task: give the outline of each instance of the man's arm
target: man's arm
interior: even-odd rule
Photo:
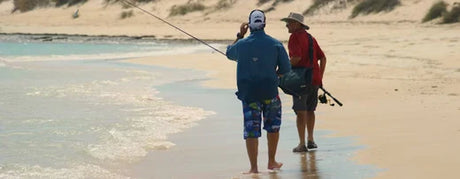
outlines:
[[[235,61],[239,60],[237,58],[236,50],[237,52],[237,47],[234,45],[236,44],[238,40],[242,39],[247,31],[248,27],[248,23],[242,23],[242,25],[240,27],[240,31],[237,35],[237,37],[233,44],[228,46],[227,49],[226,54],[227,58],[231,60]]]
[[[319,63],[321,77],[322,79],[325,71],[327,61],[325,56],[319,59],[320,63],[319,61],[320,65]]]

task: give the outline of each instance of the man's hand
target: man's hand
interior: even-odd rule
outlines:
[[[245,22],[241,24],[240,29],[240,34],[243,38],[245,34],[246,34],[249,27],[247,22]]]
[[[245,23],[242,23],[240,27],[240,31],[237,35],[237,37],[235,41],[232,43],[234,44],[239,40],[245,37],[243,36],[246,34],[249,27],[247,22],[243,22]]]

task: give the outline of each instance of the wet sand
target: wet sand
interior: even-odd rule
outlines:
[[[381,170],[373,166],[358,164],[350,160],[353,154],[366,147],[355,145],[355,137],[329,137],[333,132],[325,130],[318,130],[315,135],[319,146],[318,150],[312,150],[306,153],[293,153],[291,149],[297,145],[297,136],[294,113],[290,110],[291,104],[283,103],[283,120],[278,148],[277,159],[284,164],[280,171],[273,172],[266,169],[267,157],[266,132],[259,140],[259,169],[261,173],[257,175],[241,174],[249,169],[249,163],[242,134],[242,118],[241,105],[234,95],[234,90],[228,89],[214,89],[199,87],[199,81],[186,81],[159,87],[160,95],[165,98],[184,105],[196,106],[217,112],[214,116],[199,122],[199,125],[178,134],[173,135],[168,139],[177,145],[170,149],[150,152],[146,158],[130,168],[135,178],[351,178],[368,178],[376,175]],[[283,102],[289,100],[288,96],[281,94]],[[319,118],[325,114],[318,113]]]

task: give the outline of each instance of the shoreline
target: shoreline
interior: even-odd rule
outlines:
[[[292,153],[292,149],[297,143],[295,123],[295,116],[288,103],[284,103],[283,110],[288,112],[283,113],[283,121],[277,155],[277,159],[285,164],[279,172],[269,172],[266,168],[267,156],[266,140],[264,136],[260,137],[259,155],[258,162],[261,173],[257,175],[245,175],[240,173],[247,170],[249,165],[242,135],[240,101],[235,97],[233,89],[222,89],[205,87],[199,83],[209,79],[203,79],[196,81],[184,81],[166,84],[157,87],[160,97],[181,105],[198,107],[216,112],[216,114],[199,121],[198,125],[167,137],[177,145],[167,150],[152,150],[145,158],[138,162],[129,169],[135,178],[251,178],[256,176],[262,178],[284,177],[291,178],[317,177],[336,178],[365,178],[374,177],[382,170],[367,164],[358,164],[352,160],[352,155],[367,147],[356,144],[354,137],[329,137],[334,132],[318,129],[315,134],[319,142],[320,148],[306,153]],[[290,98],[286,95],[280,94],[284,102]],[[165,163],[160,161],[170,161]]]
[[[158,38],[154,35],[102,35],[80,34],[76,34],[54,33],[23,33],[19,32],[13,33],[6,33],[0,32],[0,36],[24,36],[32,38],[34,40],[40,41],[40,40],[44,41],[61,40],[69,38],[86,38],[90,39],[101,40],[101,38],[111,40],[113,39],[118,40],[125,40],[140,41],[138,42],[153,40],[153,41],[168,42],[182,42],[191,43],[193,42],[198,43],[202,43],[192,38]],[[230,43],[233,41],[229,39],[203,39],[208,43]]]
[[[316,129],[320,130],[325,129],[335,131],[329,136],[352,136],[357,138],[353,142],[360,146],[365,144],[366,148],[353,155],[352,161],[385,169],[374,178],[437,178],[441,172],[445,178],[456,178],[456,166],[460,166],[460,159],[456,158],[460,145],[454,142],[460,140],[460,122],[458,118],[460,111],[460,51],[457,50],[460,45],[459,24],[439,25],[416,23],[421,17],[422,11],[429,8],[430,2],[419,1],[409,8],[410,2],[394,13],[380,13],[350,21],[328,24],[328,20],[341,21],[343,13],[306,18],[311,28],[310,32],[319,42],[328,59],[324,82],[325,88],[343,103],[343,107],[319,106],[318,112],[322,114],[318,121]],[[132,19],[120,20],[115,17],[116,12],[122,12],[121,8],[109,7],[110,13],[98,13],[105,10],[90,5],[83,5],[81,19],[70,21],[71,9],[41,9],[34,12],[0,17],[0,22],[5,25],[0,28],[0,32],[52,32],[68,34],[80,33],[89,35],[96,34],[138,36],[149,34],[159,39],[174,39],[181,41],[188,37],[162,23],[135,12],[136,16]],[[184,55],[164,55],[155,57],[133,58],[127,62],[148,65],[156,65],[182,69],[194,69],[206,71],[208,80],[199,82],[205,87],[221,89],[232,89],[236,88],[235,75],[235,64],[216,53],[208,52]],[[247,14],[253,6],[244,6],[243,1],[238,1],[239,8],[211,14],[192,13],[182,17],[173,17],[168,20],[201,39],[218,39],[218,42],[232,42],[239,27],[239,21],[247,20]],[[290,4],[281,4],[276,11],[268,13],[267,34],[285,43],[289,38],[283,23],[278,20],[290,11],[299,11],[310,4],[296,1]],[[55,13],[60,17],[67,17],[52,22],[47,20]],[[388,23],[372,23],[383,20],[388,19]],[[427,148],[438,150],[427,152]],[[162,9],[156,9],[162,16]],[[289,101],[283,104],[289,106]]]

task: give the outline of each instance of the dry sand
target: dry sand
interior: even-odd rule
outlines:
[[[344,103],[343,107],[319,106],[318,128],[336,131],[335,136],[356,136],[357,144],[367,146],[352,158],[360,163],[374,165],[385,170],[377,174],[378,178],[456,178],[460,176],[456,170],[460,164],[460,157],[457,153],[460,149],[460,69],[460,24],[448,25],[420,24],[419,21],[435,0],[403,0],[403,5],[391,13],[381,13],[349,20],[347,18],[351,8],[336,12],[325,12],[306,20],[311,28],[310,32],[316,37],[327,57],[328,61],[324,82],[325,88]],[[116,5],[104,7],[99,0],[93,0],[83,6],[57,9],[42,9],[26,13],[9,14],[10,1],[0,4],[0,33],[55,33],[101,35],[153,35],[159,38],[188,39],[189,37],[156,20],[134,9],[135,17],[120,21],[119,15],[124,9]],[[233,8],[227,10],[199,12],[177,17],[167,17],[169,8],[173,4],[184,4],[187,0],[168,1],[160,0],[156,6],[148,5],[142,6],[202,39],[233,40],[240,23],[247,19],[247,15],[252,9],[257,8],[256,1],[236,1]],[[214,88],[235,89],[235,64],[218,53],[199,53],[187,55],[172,55],[128,60],[135,63],[204,70],[209,72],[211,80],[204,82],[204,86]],[[303,12],[310,4],[298,1],[279,5],[275,11],[267,13],[268,20],[267,33],[285,42],[289,36],[282,22],[277,20],[287,15],[289,11]],[[73,20],[69,17],[76,8],[80,9],[81,17]],[[216,4],[219,0],[205,0],[205,4],[209,6]],[[263,9],[270,5],[259,7]]]

